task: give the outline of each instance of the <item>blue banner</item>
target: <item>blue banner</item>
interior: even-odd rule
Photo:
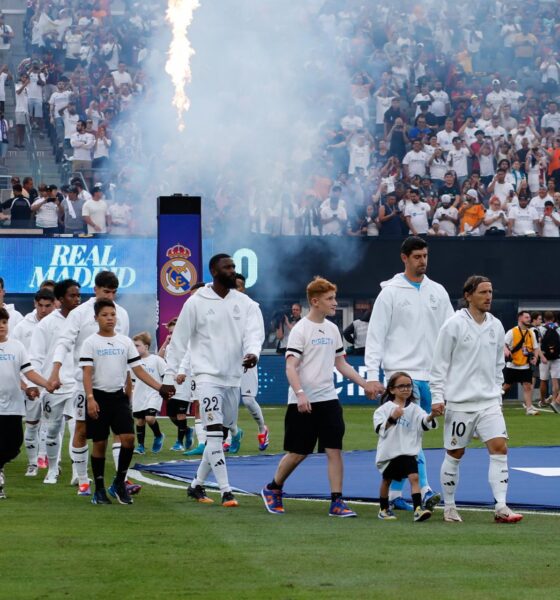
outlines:
[[[258,365],[259,375],[259,390],[258,403],[265,405],[286,405],[288,396],[288,383],[285,372],[285,357],[278,355],[262,355]],[[344,404],[370,405],[374,406],[373,402],[367,399],[362,389],[350,381],[344,378],[333,368],[333,376],[336,388],[340,401]],[[362,377],[366,378],[366,370],[363,356],[355,356],[349,355],[346,360],[359,372]]]
[[[68,278],[76,279],[81,285],[83,294],[93,294],[94,279],[97,273],[104,270],[115,272],[120,282],[120,292],[136,294],[154,294],[156,286],[156,238],[83,238],[1,237],[0,242],[0,275],[5,281],[6,290],[11,294],[27,294],[34,293],[45,278],[57,281]]]

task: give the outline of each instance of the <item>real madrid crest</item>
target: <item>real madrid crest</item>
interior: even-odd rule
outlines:
[[[177,296],[188,294],[197,281],[197,272],[193,264],[188,260],[191,255],[191,251],[181,244],[177,244],[167,250],[166,255],[169,259],[163,266],[160,273],[160,281],[162,286],[168,293]]]

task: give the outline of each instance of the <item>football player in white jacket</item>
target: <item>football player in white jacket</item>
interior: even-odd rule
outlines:
[[[223,507],[238,506],[229,483],[222,444],[224,433],[230,428],[236,428],[241,378],[244,369],[251,369],[256,367],[264,340],[264,325],[262,315],[257,304],[248,297],[236,290],[235,263],[229,255],[219,254],[211,258],[209,268],[214,281],[202,288],[183,305],[170,344],[167,357],[166,383],[171,386],[190,343],[192,373],[200,405],[200,414],[207,433],[207,442],[196,477],[189,487],[188,495],[200,502],[206,503],[213,502],[206,495],[203,485],[208,474],[212,471],[220,489]]]
[[[410,236],[401,245],[401,259],[404,264],[404,272],[396,274],[392,279],[381,284],[382,289],[375,302],[369,324],[365,349],[365,364],[368,370],[366,394],[371,397],[383,392],[384,388],[378,379],[381,365],[387,380],[397,371],[405,371],[412,377],[414,384],[414,396],[419,400],[421,408],[427,413],[431,413],[431,399],[428,381],[428,374],[438,333],[442,325],[454,312],[447,292],[441,285],[429,279],[426,275],[428,260],[428,249],[426,241],[420,237]],[[421,449],[418,455],[418,468],[423,504],[431,511],[441,499],[440,494],[432,492],[428,482],[424,453]],[[414,510],[402,497],[403,482],[392,482],[389,498],[392,509]]]
[[[495,501],[495,521],[501,523],[514,523],[522,520],[522,515],[514,513],[506,504],[508,482],[507,445],[507,431],[501,405],[502,401],[501,388],[503,380],[505,332],[501,322],[490,313],[493,293],[492,284],[488,278],[476,275],[468,278],[463,287],[463,296],[467,307],[459,311],[444,323],[437,340],[430,375],[433,408],[443,409],[445,403],[444,442],[446,453],[440,472],[442,490],[444,498],[444,521],[457,522],[463,521],[456,510],[455,493],[459,478],[459,463],[475,433],[487,447],[490,455],[488,478]]]

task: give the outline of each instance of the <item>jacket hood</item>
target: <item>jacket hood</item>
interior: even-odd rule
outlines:
[[[394,275],[392,279],[385,281],[381,282],[380,286],[383,288],[387,287],[408,288],[412,287],[405,277],[404,273],[399,273]],[[425,275],[421,283],[421,287],[426,285],[432,281]]]
[[[239,295],[243,296],[244,295],[234,289],[231,289],[224,299],[222,298],[213,290],[211,282],[204,287],[202,287],[198,290],[196,295],[201,297],[207,300],[213,300],[217,301],[224,300],[228,300],[234,297]]]

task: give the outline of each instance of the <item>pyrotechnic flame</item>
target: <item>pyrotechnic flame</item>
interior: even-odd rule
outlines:
[[[165,70],[171,77],[175,90],[173,101],[178,113],[178,127],[181,132],[184,128],[184,114],[190,109],[190,101],[185,90],[186,85],[191,82],[192,76],[190,64],[191,58],[195,53],[188,38],[188,29],[192,21],[194,12],[200,5],[199,0],[168,0],[168,6],[165,19],[171,24],[173,37],[169,49]]]

